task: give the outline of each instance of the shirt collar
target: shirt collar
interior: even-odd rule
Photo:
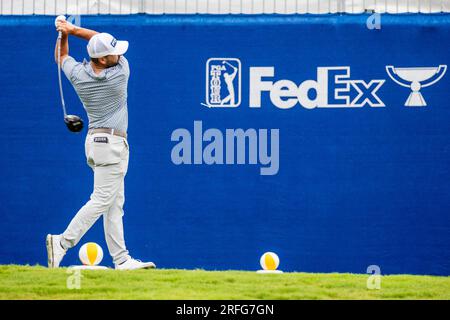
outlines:
[[[88,61],[85,59],[84,58],[83,65],[86,71],[92,78],[100,80],[106,78],[106,74],[107,70],[106,69],[102,70],[99,74],[96,74],[91,65],[90,61]]]

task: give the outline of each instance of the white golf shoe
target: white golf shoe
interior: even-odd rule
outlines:
[[[143,262],[139,260],[131,258],[130,258],[121,264],[116,264],[115,267],[116,270],[130,270],[145,269],[149,269],[156,268],[156,265],[152,262]]]
[[[48,267],[51,268],[58,268],[63,258],[67,251],[60,245],[61,235],[54,235],[48,234],[46,238],[46,244],[48,256]]]

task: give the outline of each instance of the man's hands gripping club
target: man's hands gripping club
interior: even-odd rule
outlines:
[[[62,16],[58,16],[55,20],[55,26],[57,31],[62,33],[62,35],[66,35],[73,34],[76,28],[73,24],[67,21],[66,20],[65,16],[61,15]]]

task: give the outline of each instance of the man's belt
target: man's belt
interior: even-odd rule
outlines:
[[[124,132],[110,128],[96,128],[94,129],[90,129],[88,132],[88,134],[102,133],[107,133],[113,135],[119,136],[125,138],[127,138],[127,134]]]

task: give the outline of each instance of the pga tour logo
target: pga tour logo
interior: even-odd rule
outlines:
[[[276,79],[275,67],[249,67],[249,108],[261,108],[263,95],[268,95],[271,104],[280,109],[289,109],[299,105],[307,109],[322,108],[360,108],[365,106],[376,107],[386,107],[384,103],[379,96],[379,91],[386,79],[375,79],[367,81],[359,79],[352,79],[350,66],[317,67],[316,77],[312,79],[304,79],[301,83],[288,79]],[[206,103],[201,104],[208,107],[236,108],[241,104],[241,93],[242,89],[241,74],[241,61],[236,58],[210,58],[206,64]],[[420,93],[420,89],[434,84],[442,78],[446,71],[447,65],[441,65],[437,67],[427,67],[395,68],[391,66],[386,67],[387,73],[392,80],[402,86],[410,88],[412,92],[404,106],[425,106],[426,102]]]
[[[241,63],[239,59],[233,58],[210,58],[206,64],[206,102],[201,104],[210,108],[231,108],[238,107],[241,102]]]

